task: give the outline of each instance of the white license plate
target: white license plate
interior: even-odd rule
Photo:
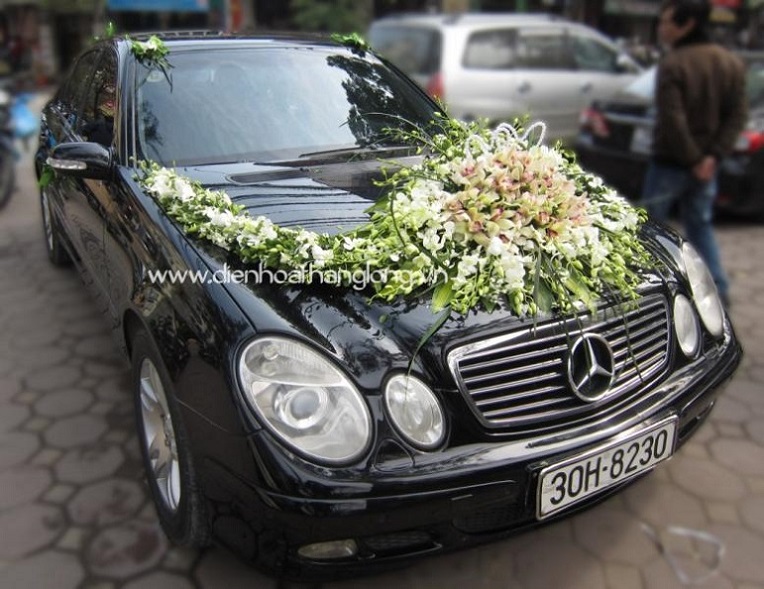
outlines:
[[[608,444],[544,469],[540,473],[538,486],[537,519],[543,519],[606,488],[610,487],[650,469],[660,462],[670,457],[674,450],[676,434],[676,418],[672,418],[622,441]]]
[[[642,127],[636,126],[633,130],[632,138],[630,148],[632,152],[642,154],[650,154],[652,149],[652,127]]]

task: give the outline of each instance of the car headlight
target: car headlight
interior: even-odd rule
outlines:
[[[684,354],[688,357],[693,357],[698,352],[700,341],[700,329],[697,317],[689,300],[684,295],[678,295],[674,301],[674,325],[679,344]]]
[[[711,334],[718,337],[723,333],[723,308],[713,279],[705,263],[697,252],[689,243],[685,242],[682,247],[684,264],[696,307],[703,323]]]
[[[364,399],[342,372],[327,359],[304,344],[282,337],[262,337],[248,344],[240,355],[239,368],[241,383],[247,399],[266,427],[286,444],[299,453],[316,462],[332,465],[349,463],[359,458],[368,447],[372,432],[371,417]]]
[[[387,383],[384,396],[387,412],[393,424],[398,431],[412,446],[424,450],[430,450],[436,448],[443,440],[445,433],[445,422],[443,412],[437,399],[432,391],[421,381],[415,377],[402,375],[394,375]]]

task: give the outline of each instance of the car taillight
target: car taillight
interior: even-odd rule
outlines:
[[[604,115],[598,110],[595,108],[591,107],[583,110],[580,117],[580,123],[583,128],[591,131],[596,137],[605,138],[609,136],[610,132]]]
[[[441,72],[437,72],[429,79],[426,88],[427,93],[434,98],[442,101],[445,100],[445,95],[443,83],[443,77]]]
[[[743,131],[739,137],[734,147],[735,151],[745,153],[753,153],[764,147],[764,131],[751,130],[749,129]]]

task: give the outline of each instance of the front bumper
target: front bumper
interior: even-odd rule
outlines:
[[[633,434],[673,415],[677,418],[677,448],[689,438],[707,416],[715,400],[741,360],[742,351],[728,323],[723,342],[692,363],[675,372],[617,419],[531,440],[474,444],[417,456],[412,464],[406,461],[385,463],[380,467],[371,466],[359,478],[338,480],[329,469],[310,468],[293,456],[284,461],[284,453],[264,431],[251,436],[250,444],[271,485],[250,483],[221,466],[207,464],[205,490],[212,489],[213,529],[218,539],[270,574],[299,579],[333,579],[367,573],[399,564],[421,555],[442,552],[489,541],[538,525],[536,513],[538,475],[545,466]],[[357,554],[334,560],[318,560],[301,557],[298,550],[307,544],[353,539],[358,548]],[[593,504],[627,484],[626,479],[543,521],[552,521]]]

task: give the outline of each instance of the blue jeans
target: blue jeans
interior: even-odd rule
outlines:
[[[688,168],[655,162],[650,162],[644,183],[642,202],[651,217],[659,221],[666,221],[674,204],[678,202],[686,237],[698,251],[708,266],[720,294],[725,300],[728,296],[729,283],[721,264],[718,247],[714,237],[712,224],[714,200],[717,192],[717,183],[716,178],[708,182],[699,181]]]

